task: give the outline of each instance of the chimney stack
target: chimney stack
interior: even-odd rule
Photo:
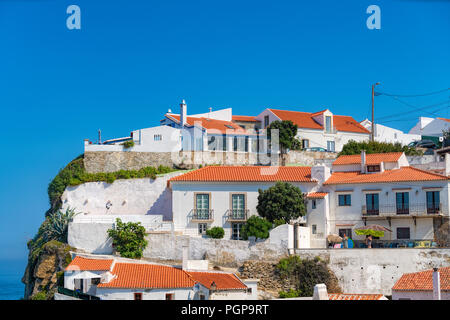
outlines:
[[[329,300],[327,290],[326,285],[322,283],[323,284],[316,284],[314,287],[313,300]]]
[[[440,275],[438,269],[439,268],[433,268],[433,273],[432,277],[433,283],[433,300],[441,300],[440,280]]]
[[[184,99],[183,99],[180,105],[180,125],[184,127],[187,121],[187,106]]]
[[[365,150],[362,150],[361,153],[361,173],[365,173],[366,161],[366,154]]]
[[[189,247],[187,245],[183,245],[182,250],[182,269],[184,270],[188,269],[189,251]]]

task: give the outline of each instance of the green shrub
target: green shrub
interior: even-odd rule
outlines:
[[[47,293],[45,291],[41,291],[37,293],[31,297],[31,300],[47,300]]]
[[[279,297],[282,298],[290,298],[299,297],[301,293],[300,291],[291,289],[290,290],[286,292],[287,291],[280,291],[279,293]]]
[[[275,219],[273,222],[274,228],[278,227],[278,226],[286,224],[285,220],[283,219]]]
[[[214,227],[210,229],[207,229],[206,231],[206,235],[214,239],[222,239],[224,236],[224,229],[221,227]]]
[[[129,140],[122,143],[122,145],[126,148],[130,148],[134,146],[135,145],[134,140]]]
[[[257,238],[258,239],[265,239],[269,237],[269,231],[272,227],[272,223],[265,219],[258,216],[251,216],[247,221],[242,228],[242,235],[244,240],[248,240],[248,237],[253,236]]]
[[[125,223],[122,222],[121,219],[117,218],[115,227],[107,231],[109,236],[113,241],[113,247],[119,252],[122,257],[137,259],[141,258],[143,251],[146,247],[148,243],[145,239],[145,229],[140,222],[136,223],[131,222]]]
[[[350,140],[343,146],[342,151],[337,155],[353,155],[360,154],[363,149],[367,154],[378,153],[399,152],[403,152],[407,155],[423,155],[423,151],[412,148],[405,145],[401,145],[399,142],[395,143],[390,143],[373,141],[369,141],[357,142],[353,140]]]

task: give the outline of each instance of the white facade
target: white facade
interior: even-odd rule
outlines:
[[[434,118],[420,117],[418,123],[408,132],[411,134],[415,134],[423,136],[433,136],[440,137],[443,135],[443,131],[447,131],[450,127],[450,122],[445,120],[441,118]]]
[[[135,294],[138,293],[142,294],[142,300],[166,300],[167,295],[173,295],[173,300],[194,300],[195,293],[193,288],[167,288],[155,289],[123,288],[108,288],[98,287],[95,295],[99,297],[103,300],[135,300]]]
[[[421,134],[409,134],[405,133],[400,130],[379,124],[375,124],[374,127],[375,134],[374,135],[374,139],[379,142],[394,143],[398,142],[403,145],[407,145],[411,142],[421,140]],[[367,119],[361,122],[361,123],[367,130],[371,131],[372,129],[371,121]]]
[[[434,300],[433,297],[433,291],[410,291],[392,290],[392,300]],[[442,291],[441,294],[441,300],[450,300],[450,292],[448,291]]]

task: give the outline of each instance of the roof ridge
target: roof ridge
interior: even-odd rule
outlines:
[[[426,173],[428,174],[433,175],[444,178],[449,179],[449,177],[444,175],[439,174],[431,171],[420,169],[416,167],[414,167],[410,165],[411,166],[400,167],[400,169],[403,168],[408,168],[413,169],[420,172]]]

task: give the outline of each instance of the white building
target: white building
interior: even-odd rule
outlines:
[[[216,271],[184,269],[194,266],[208,266],[207,262],[190,260],[188,261],[183,260],[183,269],[167,265],[153,264],[142,261],[130,261],[130,259],[111,259],[76,256],[66,269],[64,275],[64,288],[98,297],[102,300],[233,300],[248,300],[257,299],[257,279],[240,280],[234,273]]]
[[[374,124],[374,137],[375,141],[381,142],[392,143],[399,143],[403,145],[407,145],[412,142],[421,140],[421,134],[409,134],[405,133],[400,130],[379,124]],[[361,125],[365,127],[370,133],[372,129],[372,121],[366,119],[361,122]]]
[[[418,122],[409,132],[409,134],[415,134],[423,136],[427,136],[442,137],[443,131],[447,131],[450,126],[450,119],[440,118],[436,118],[420,117]]]
[[[450,267],[443,267],[441,268],[428,270],[419,272],[403,274],[402,276],[395,284],[392,288],[392,300],[450,300]]]
[[[328,151],[335,152],[340,152],[342,148],[348,141],[353,140],[358,142],[363,141],[368,141],[370,137],[370,132],[350,116],[333,115],[331,111],[327,109],[316,113],[270,109],[266,109],[255,118],[261,122],[261,127],[265,128],[274,121],[290,120],[298,126],[297,138],[302,141],[302,148],[320,147],[324,148]]]

